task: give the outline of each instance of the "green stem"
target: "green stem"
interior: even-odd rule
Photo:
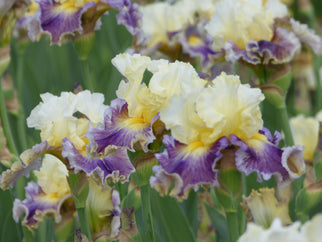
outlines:
[[[19,138],[22,150],[26,150],[27,148],[26,128],[26,121],[24,112],[23,99],[23,72],[24,56],[22,52],[18,57],[17,70],[17,86],[18,92],[19,104],[20,110],[19,108],[18,124],[18,128]]]
[[[321,66],[321,60],[322,58],[319,56],[315,56],[314,61],[314,71],[316,79],[316,83],[315,98],[315,107],[314,111],[317,113],[318,112],[322,109],[322,88],[321,83],[319,70]]]
[[[279,112],[280,112],[282,128],[283,131],[285,136],[285,144],[288,146],[292,146],[294,144],[293,139],[289,122],[288,117],[288,115],[286,105],[282,105],[284,106],[278,108]]]
[[[90,74],[90,71],[89,67],[88,62],[87,60],[81,60],[83,72],[84,74],[84,79],[86,87],[87,88],[93,92],[94,90],[94,84]]]
[[[236,242],[238,240],[239,236],[239,231],[238,220],[237,209],[236,211],[232,211],[226,212],[226,216],[228,225],[229,234],[230,242]]]
[[[144,225],[143,232],[142,236],[144,241],[154,241],[154,237],[152,228],[151,217],[150,195],[150,188],[148,183],[147,185],[140,186],[141,200],[142,211],[143,213],[143,218],[145,222],[143,225]]]
[[[10,127],[10,122],[9,122],[7,110],[5,104],[5,100],[3,91],[2,87],[1,78],[2,75],[0,75],[0,113],[2,124],[3,130],[6,137],[9,151],[13,154],[18,158],[19,157],[18,153],[13,137]]]
[[[82,232],[86,235],[89,241],[92,241],[91,234],[88,222],[86,211],[85,207],[79,207],[78,209],[77,207],[77,212],[79,219],[80,224]]]
[[[247,220],[246,216],[244,212],[242,212],[240,217],[240,234],[243,234],[245,232],[247,224]],[[246,177],[244,173],[241,173],[241,181],[242,181],[241,183],[242,195],[248,196],[247,185]]]

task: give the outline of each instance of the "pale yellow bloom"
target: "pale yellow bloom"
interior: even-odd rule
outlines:
[[[226,41],[231,40],[241,49],[245,49],[247,42],[251,40],[255,41],[264,40],[271,40],[273,36],[273,28],[274,18],[287,16],[287,7],[278,0],[222,0],[217,2],[215,6],[216,10],[212,16],[210,22],[206,25],[206,29],[213,38],[214,42],[213,46],[215,50],[219,50],[223,48]]]
[[[301,145],[305,146],[305,149],[303,155],[305,160],[309,161],[313,161],[314,152],[317,146],[318,142],[319,126],[319,121],[311,117],[306,118],[302,115],[300,115],[290,119],[290,123],[292,134],[294,139],[294,143],[297,145]]]
[[[80,92],[76,95],[70,92],[62,92],[60,98],[49,93],[42,94],[41,97],[43,101],[33,109],[27,120],[28,127],[32,127],[41,130],[41,141],[47,141],[50,146],[61,146],[62,140],[66,137],[73,143],[78,150],[83,150],[87,143],[87,138],[83,136],[87,131],[89,120],[95,127],[98,123],[102,123],[104,119],[104,111],[107,106],[103,104],[104,100],[104,95],[97,93],[91,94],[88,90]],[[83,113],[84,117],[76,118],[76,112]]]
[[[210,18],[210,17],[215,10],[214,0],[201,0],[197,1],[193,0],[181,0],[183,1],[178,1],[173,4],[172,5],[166,2],[159,2],[140,7],[140,11],[142,14],[142,29],[145,34],[149,37],[148,46],[149,47],[162,43],[167,45],[169,41],[168,34],[170,32],[174,32],[183,29],[184,26],[190,23],[193,23],[194,19],[196,13],[206,18]]]
[[[189,90],[200,90],[207,82],[198,77],[198,75],[194,69],[190,64],[180,62],[170,63],[166,60],[152,61],[150,58],[138,55],[120,54],[111,61],[128,80],[122,80],[116,93],[118,97],[124,99],[128,105],[128,112],[130,117],[142,117],[145,123],[150,123],[152,118],[163,108],[167,106],[169,99],[174,95],[179,95],[183,92],[189,92]],[[152,75],[148,86],[142,82],[143,75],[146,70]]]
[[[189,95],[174,96],[169,100],[169,105],[160,112],[161,119],[171,131],[174,138],[185,144],[199,143],[199,145],[210,145],[223,136],[227,136],[234,134],[243,140],[248,139],[255,135],[262,127],[263,123],[260,110],[258,104],[265,98],[259,89],[250,87],[249,85],[241,84],[238,76],[228,75],[223,73],[211,82],[213,83],[207,87],[200,89],[192,89]]]
[[[56,199],[60,199],[70,192],[69,186],[67,181],[68,171],[65,165],[57,158],[51,155],[46,154],[43,159],[42,166],[39,171],[35,171],[36,176],[39,184],[45,194],[50,198]]]

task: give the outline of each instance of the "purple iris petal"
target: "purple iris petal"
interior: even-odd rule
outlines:
[[[130,174],[135,170],[133,166],[128,157],[126,149],[119,149],[115,150],[115,153],[109,154],[104,157],[100,158],[94,158],[86,157],[79,153],[69,139],[65,138],[62,143],[63,147],[62,155],[68,159],[71,168],[74,168],[75,173],[78,173],[79,171],[83,171],[89,176],[95,173],[100,177],[102,183],[105,183],[107,179],[112,179],[113,182],[118,182],[119,180],[122,182],[128,181]]]
[[[0,178],[0,185],[3,190],[7,189],[9,187],[13,187],[22,175],[28,177],[31,170],[37,170],[41,167],[42,161],[41,156],[46,153],[56,155],[58,155],[60,151],[60,147],[53,147],[48,145],[47,141],[45,141],[32,147],[32,149],[29,149],[23,152],[20,157],[23,162],[17,161],[11,166],[11,168],[3,172]]]
[[[121,225],[121,210],[119,206],[120,206],[120,196],[118,191],[114,190],[113,189],[112,198],[112,203],[114,208],[111,213],[111,214],[113,217],[111,224],[111,237],[115,237],[119,234]]]
[[[289,62],[294,56],[300,47],[300,42],[293,32],[289,32],[285,29],[281,28],[276,28],[274,35],[271,41],[263,40],[257,41],[249,41],[246,46],[245,50],[238,48],[232,41],[228,41],[225,43],[226,59],[228,61],[235,62],[241,59],[254,65],[259,64],[268,64],[270,63],[277,64]]]
[[[82,14],[90,8],[95,7],[95,2],[86,2],[83,7],[76,11],[61,11],[62,5],[51,0],[35,0],[38,2],[41,9],[41,26],[43,30],[49,32],[51,36],[52,43],[59,43],[63,34],[72,33],[78,31],[82,32],[81,19]]]
[[[31,228],[35,228],[38,226],[38,222],[42,221],[43,216],[48,215],[46,214],[51,214],[55,216],[55,220],[58,224],[61,221],[60,208],[66,199],[72,196],[68,194],[61,198],[52,198],[46,197],[46,195],[38,184],[34,182],[29,182],[27,186],[25,187],[26,197],[23,201],[18,200],[20,199],[15,199],[13,207],[13,217],[16,222],[18,222],[21,215],[26,214],[22,223],[27,226]]]
[[[210,56],[222,55],[221,54],[221,52],[215,52],[212,48],[212,44],[213,42],[211,36],[206,33],[204,29],[204,25],[205,24],[201,25],[198,24],[197,26],[190,26],[183,31],[180,35],[178,39],[178,42],[182,45],[183,51],[184,52],[188,54],[192,57],[198,57],[202,60],[202,65],[205,66],[210,60]],[[193,38],[200,39],[201,43],[193,44],[192,44],[188,41],[192,38],[193,40]]]
[[[105,148],[111,145],[119,147],[125,147],[133,151],[134,151],[133,145],[137,142],[140,143],[144,151],[148,151],[148,144],[152,143],[155,138],[153,134],[152,125],[158,118],[158,114],[152,119],[151,123],[144,123],[142,119],[138,118],[132,118],[128,116],[128,105],[125,100],[121,99],[116,99],[111,102],[110,107],[105,111],[104,118],[104,128],[95,127],[97,128],[90,127],[86,135],[90,141],[95,141],[97,144],[97,152],[104,152]]]
[[[260,131],[259,129],[259,133],[265,135],[268,140],[269,141],[273,144],[277,146],[279,143],[282,137],[280,133],[277,131],[274,132],[274,136],[272,136],[270,130],[265,127],[263,127]]]
[[[297,177],[304,171],[303,168],[304,163],[303,156],[303,152],[296,148],[286,147],[292,149],[280,149],[274,144],[268,141],[257,139],[249,140],[244,142],[235,135],[230,135],[230,142],[234,145],[239,147],[235,154],[236,156],[236,166],[238,170],[248,175],[253,172],[257,172],[259,183],[262,179],[266,180],[270,179],[273,174],[276,177],[277,181],[280,186],[286,186],[290,181],[290,179],[296,177],[295,173],[297,172]],[[293,174],[289,171],[294,171],[294,174]]]
[[[140,31],[139,27],[142,16],[142,15],[139,11],[139,5],[135,3],[133,5],[130,0],[100,0],[103,2],[108,4],[113,8],[114,8],[120,11],[119,12],[116,17],[117,19],[117,23],[120,25],[124,25],[127,29],[132,35],[137,35]]]
[[[124,25],[127,29],[132,35],[135,35],[139,33],[140,29],[139,27],[142,16],[138,9],[139,9],[139,5],[137,4],[133,4],[131,5],[121,9],[119,13],[118,13],[116,17],[117,19],[117,23],[120,25]]]
[[[216,178],[217,172],[215,169],[216,162],[223,156],[220,151],[228,146],[228,141],[226,137],[223,137],[217,141],[214,145],[209,148],[203,147],[197,148],[190,152],[188,146],[177,141],[171,136],[165,135],[163,141],[166,146],[166,150],[162,153],[154,155],[159,161],[161,166],[155,166],[153,169],[156,176],[150,178],[150,184],[162,194],[167,194],[173,180],[175,182],[174,187],[170,194],[170,195],[186,198],[191,188],[197,190],[200,185],[207,184],[212,186],[216,184]]]

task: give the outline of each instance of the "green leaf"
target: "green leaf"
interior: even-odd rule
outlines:
[[[174,242],[179,241],[183,241],[187,242],[191,241],[195,241],[195,236],[186,216],[185,215],[178,202],[175,198],[169,197],[161,197],[155,190],[151,189],[151,194],[150,198],[151,202],[151,208],[153,223],[153,228],[156,232],[158,239],[159,237],[162,242],[161,238],[165,235],[170,239],[166,241],[172,241]]]
[[[20,224],[15,223],[12,216],[13,198],[12,192],[11,190],[3,191],[0,189],[0,220],[0,241],[21,241],[22,233]]]
[[[217,236],[217,239],[220,241],[222,238],[224,241],[228,241],[229,239],[229,234],[226,219],[220,212],[215,209],[211,207],[207,204],[205,204],[207,211],[211,221],[215,228]]]
[[[197,233],[198,225],[198,196],[196,192],[192,191],[191,191],[186,201],[185,199],[180,205],[185,215],[188,220],[193,231],[196,237]]]
[[[141,186],[141,193],[142,205],[140,209],[136,212],[136,222],[138,229],[140,233],[140,238],[142,242],[149,241],[167,241],[171,242],[182,241],[189,242],[195,241],[195,236],[192,228],[183,210],[176,199],[169,197],[161,197],[155,190],[150,188],[149,185]]]

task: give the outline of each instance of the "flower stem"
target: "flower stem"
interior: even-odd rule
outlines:
[[[2,76],[2,72],[0,75],[0,113],[2,124],[3,130],[6,137],[9,151],[16,156],[17,159],[19,157],[18,153],[13,137],[10,126],[10,124],[7,111],[5,104],[5,100],[3,90],[1,80]]]
[[[78,215],[81,228],[82,232],[86,235],[89,241],[92,241],[91,234],[88,222],[86,211],[85,207],[78,207],[77,209],[77,213]]]
[[[23,100],[23,71],[24,57],[23,53],[20,53],[18,57],[17,70],[17,86],[19,102],[19,107],[18,126],[18,130],[20,142],[22,150],[26,150],[27,149],[27,145],[25,117],[24,111]]]
[[[282,105],[284,106],[278,108],[279,112],[280,112],[282,128],[283,131],[285,136],[285,144],[288,146],[292,146],[294,144],[293,139],[289,122],[288,117],[288,115],[286,105]]]
[[[81,60],[83,72],[84,74],[84,79],[86,87],[93,92],[94,90],[94,84],[90,74],[90,70],[89,68],[88,61],[86,60]]]
[[[226,214],[227,221],[229,233],[230,242],[236,242],[238,240],[239,236],[239,230],[238,219],[237,210],[235,211],[227,211]]]
[[[322,108],[322,91],[321,80],[319,71],[321,66],[322,58],[319,56],[315,56],[314,61],[314,71],[316,79],[316,83],[315,98],[315,112],[319,112]]]

